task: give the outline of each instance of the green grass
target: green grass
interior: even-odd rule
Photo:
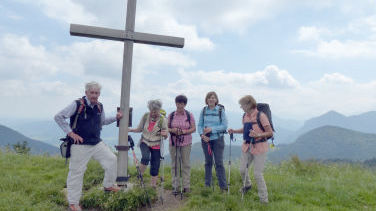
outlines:
[[[266,164],[264,175],[268,190],[270,203],[266,206],[259,203],[256,186],[246,194],[242,202],[239,190],[242,186],[239,172],[237,166],[233,164],[231,171],[231,194],[221,193],[215,179],[215,192],[210,188],[204,188],[204,170],[202,165],[193,166],[191,174],[191,192],[187,197],[186,205],[180,210],[276,210],[280,211],[287,210],[376,210],[376,170],[352,164],[322,164],[315,162],[301,162],[297,157],[278,165]],[[68,168],[64,160],[58,157],[22,155],[0,151],[0,210],[66,210],[67,204],[65,197],[62,191],[65,185]],[[101,188],[103,176],[103,171],[97,162],[90,162],[84,178],[84,195],[81,200],[83,207],[104,210],[134,210],[146,204],[145,192],[137,186],[128,193],[105,194]],[[166,180],[165,189],[171,189],[171,182],[170,167],[165,167],[165,174]],[[138,184],[135,169],[131,167],[129,171],[131,175],[131,181]],[[157,192],[148,187],[149,196],[155,201],[157,197]],[[255,184],[252,168],[250,174],[253,184]],[[145,178],[147,185],[150,178],[147,171]]]

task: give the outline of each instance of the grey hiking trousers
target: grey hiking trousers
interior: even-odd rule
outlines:
[[[249,175],[249,170],[251,166],[251,165],[253,161],[254,175],[257,184],[258,192],[259,197],[261,202],[268,202],[268,194],[266,185],[264,180],[263,173],[267,152],[261,154],[255,155],[251,154],[250,151],[250,147],[247,152],[242,152],[241,158],[240,161],[240,166],[239,170],[243,180],[243,185],[245,181],[245,183],[246,187],[251,185],[251,181]],[[248,163],[248,167],[247,169],[247,165]]]

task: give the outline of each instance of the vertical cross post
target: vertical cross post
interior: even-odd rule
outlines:
[[[132,69],[133,47],[133,41],[125,41],[124,44],[123,60],[122,75],[121,96],[120,103],[120,110],[126,115],[120,120],[119,127],[119,146],[129,146],[128,141],[129,107],[130,97],[131,75]],[[117,183],[124,186],[128,179],[128,168],[127,170],[128,162],[128,150],[124,151],[119,150],[117,160]],[[134,32],[135,24],[136,0],[128,0],[126,22],[125,31],[130,32]]]

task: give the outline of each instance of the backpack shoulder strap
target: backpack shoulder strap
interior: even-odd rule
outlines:
[[[220,125],[222,122],[222,115],[223,107],[221,106],[219,106],[219,113]]]
[[[262,112],[258,111],[257,116],[257,123],[260,129],[263,129],[261,130],[265,132],[265,130],[262,124],[261,125],[260,116]]]
[[[162,130],[163,125],[164,121],[164,115],[160,115],[160,117],[158,123],[159,128]]]
[[[72,127],[72,129],[73,131],[76,127],[79,114],[80,114],[85,107],[84,101],[84,97],[81,98],[77,100],[76,101],[77,107],[74,121]]]
[[[146,123],[147,117],[149,113],[148,112],[144,114],[142,120],[143,124],[143,128],[142,129],[144,128]]]
[[[101,114],[103,110],[103,104],[99,102],[98,103],[98,109]]]
[[[185,111],[187,118],[187,120],[189,124],[189,125],[191,129],[191,120],[190,111],[189,113],[186,109]]]
[[[202,112],[203,121],[203,125],[205,125],[205,115],[207,106],[204,106]]]
[[[175,111],[174,111],[170,114],[168,127],[171,128],[172,128],[172,121],[174,117],[175,113]]]

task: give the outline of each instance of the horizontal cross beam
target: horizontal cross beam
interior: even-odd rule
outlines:
[[[109,40],[122,41],[133,41],[136,43],[148,44],[155,45],[182,48],[184,47],[184,38],[175,37],[169,36],[159,35],[144,33],[134,32],[121,30],[105,28],[101,27],[96,27],[84,25],[74,24],[70,24],[70,34],[74,36],[78,36],[87,37],[97,38]]]

